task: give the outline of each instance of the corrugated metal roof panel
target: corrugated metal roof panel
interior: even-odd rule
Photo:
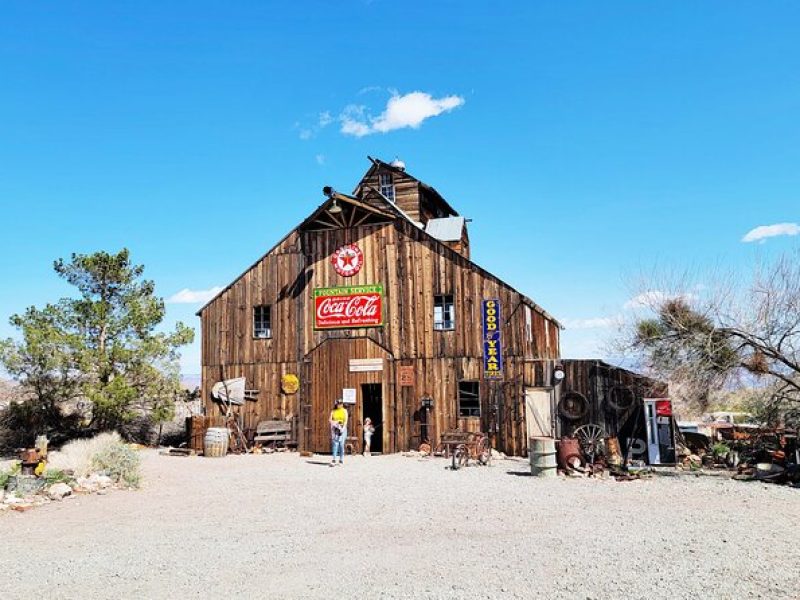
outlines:
[[[449,217],[443,218],[430,219],[427,223],[425,230],[431,236],[441,241],[457,241],[461,239],[462,233],[464,227],[465,221],[464,217]]]

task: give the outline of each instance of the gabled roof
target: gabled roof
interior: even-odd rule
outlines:
[[[379,159],[368,156],[368,159],[372,162],[372,166],[362,178],[362,180],[371,175],[379,168],[384,169],[409,178],[418,183],[422,189],[431,195],[449,211],[454,216],[460,215],[441,195],[436,189],[413,176],[405,170],[394,166]],[[353,191],[354,194],[358,193],[361,181]]]
[[[356,208],[364,213],[375,217],[380,222],[391,222],[399,219],[408,222],[422,235],[427,237],[440,247],[442,252],[449,255],[456,260],[464,260],[473,268],[485,276],[492,279],[504,287],[520,294],[522,302],[552,321],[558,326],[562,327],[559,321],[528,297],[512,286],[449,247],[443,242],[424,230],[419,223],[415,221],[377,190],[370,186],[365,186],[366,193],[360,198],[334,192],[307,218],[299,225],[292,230],[199,309],[195,315],[199,316],[213,302],[232,287],[248,272],[280,245],[295,231],[300,231],[318,230],[310,226],[319,222],[320,216],[324,214],[330,215],[329,210],[334,202]],[[328,222],[327,226],[319,229],[331,228],[332,223]],[[361,225],[368,224],[362,221]]]

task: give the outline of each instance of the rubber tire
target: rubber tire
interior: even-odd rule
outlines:
[[[609,407],[618,412],[625,412],[635,405],[636,401],[636,396],[633,390],[630,386],[618,385],[620,386],[615,386],[610,389],[607,398],[607,403]],[[628,399],[628,401],[618,401],[618,399]]]
[[[569,421],[578,421],[584,418],[589,413],[589,402],[586,397],[578,392],[571,391],[573,392],[567,392],[560,400],[558,406],[558,410],[561,416]],[[579,410],[575,412],[571,412],[569,408],[567,408],[569,400],[577,400],[579,403]]]

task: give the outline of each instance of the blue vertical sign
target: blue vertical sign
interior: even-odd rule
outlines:
[[[500,325],[501,321],[500,314],[500,302],[497,298],[482,301],[483,337],[484,378],[502,378],[503,359],[502,356],[501,333]]]

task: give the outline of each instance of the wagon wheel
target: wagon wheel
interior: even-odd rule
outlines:
[[[459,444],[456,448],[452,455],[452,469],[457,470],[462,467],[467,465],[469,458],[469,452],[465,444]]]
[[[582,451],[586,456],[593,457],[601,453],[604,447],[605,430],[601,426],[593,424],[589,424],[578,427],[573,434],[578,440]]]
[[[477,449],[478,460],[481,465],[490,465],[492,456],[491,451],[491,447],[488,438],[484,437],[478,444]]]

